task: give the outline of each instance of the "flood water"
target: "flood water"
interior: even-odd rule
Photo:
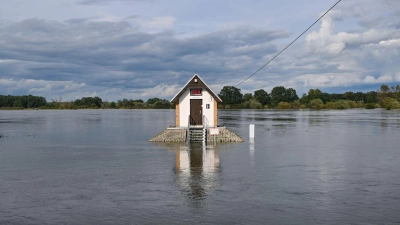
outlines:
[[[234,224],[400,224],[400,110],[374,110],[313,111],[237,110],[219,111],[219,122],[244,138],[245,142],[237,144],[199,145],[170,145],[149,143],[148,139],[175,123],[175,110],[150,110],[0,111],[0,224]],[[249,139],[249,124],[255,124],[255,141]]]

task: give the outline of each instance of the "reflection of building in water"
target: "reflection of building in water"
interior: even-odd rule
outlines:
[[[195,198],[201,198],[207,195],[218,183],[218,179],[219,159],[218,155],[213,146],[206,146],[201,144],[197,145],[183,146],[176,150],[176,172],[178,176],[178,182],[181,187],[190,197]]]

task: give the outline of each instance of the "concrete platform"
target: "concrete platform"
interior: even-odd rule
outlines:
[[[186,142],[187,128],[183,127],[170,127],[163,131],[158,134],[149,140],[151,142],[179,142],[184,143]],[[207,143],[213,143],[214,141],[217,143],[225,143],[242,142],[245,140],[244,139],[232,131],[228,129],[225,127],[217,127],[219,130],[219,135],[210,135],[210,132],[207,132]]]

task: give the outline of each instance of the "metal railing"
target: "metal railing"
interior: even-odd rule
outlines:
[[[188,118],[188,122],[186,134],[186,143],[189,144],[190,142],[190,122],[191,118],[189,114]]]
[[[202,118],[203,129],[202,136],[203,134],[202,141],[205,142],[206,142],[207,136],[207,130],[209,126],[209,122],[206,116],[203,115]],[[186,144],[189,144],[191,140],[191,136],[190,125],[191,119],[192,119],[190,115],[188,117],[188,123],[186,133]]]
[[[202,119],[203,129],[203,142],[206,142],[207,136],[207,131],[209,124],[209,122],[206,116],[204,114]]]
[[[206,116],[204,114],[202,117],[202,123],[204,127],[208,127],[209,126],[209,122]]]

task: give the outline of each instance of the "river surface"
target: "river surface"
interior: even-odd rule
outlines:
[[[0,111],[0,224],[400,224],[400,110],[369,110],[315,111],[235,110],[219,111],[219,122],[244,138],[246,142],[235,144],[201,145],[167,145],[150,143],[148,140],[175,122],[175,110],[74,110]],[[249,140],[249,124],[255,124],[255,140]]]

